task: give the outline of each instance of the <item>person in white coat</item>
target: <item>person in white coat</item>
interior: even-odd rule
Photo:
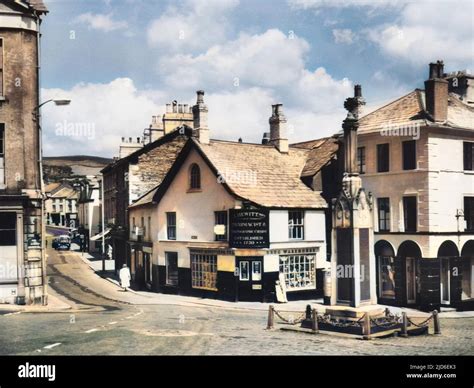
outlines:
[[[130,271],[126,264],[124,264],[122,269],[120,270],[119,275],[121,283],[121,285],[125,292],[128,288],[130,288],[130,284],[131,276]]]

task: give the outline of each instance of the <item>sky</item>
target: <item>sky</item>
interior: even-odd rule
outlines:
[[[76,155],[117,156],[121,136],[138,137],[150,125],[152,115],[163,115],[166,103],[176,100],[180,103],[195,104],[197,89],[206,90],[205,100],[209,108],[209,125],[212,138],[259,143],[264,132],[268,131],[272,104],[282,103],[289,124],[288,135],[290,142],[309,140],[331,135],[339,131],[345,115],[343,104],[345,99],[353,95],[353,84],[361,84],[367,103],[367,112],[422,86],[428,74],[428,64],[439,59],[445,60],[445,71],[474,70],[474,2],[470,0],[423,0],[419,1],[393,0],[70,0],[45,0],[50,12],[44,19],[42,26],[42,47],[41,98],[71,98],[71,105],[64,107],[48,104],[43,109],[44,152],[45,156]]]

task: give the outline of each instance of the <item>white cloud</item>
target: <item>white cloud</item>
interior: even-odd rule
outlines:
[[[176,6],[171,6],[157,19],[150,23],[147,31],[148,43],[153,47],[157,47],[171,51],[178,52],[182,51],[191,52],[208,48],[210,45],[221,42],[226,39],[230,26],[226,15],[239,4],[239,0],[185,0]]]
[[[304,58],[309,49],[308,43],[301,38],[290,39],[279,30],[269,30],[262,34],[255,35],[241,34],[236,40],[228,41],[224,44],[213,46],[203,54],[198,55],[182,54],[162,58],[159,67],[160,74],[166,74],[166,81],[169,86],[176,88],[194,86],[192,87],[205,86],[215,88],[233,88],[237,80],[241,87],[283,87],[297,82],[304,67]],[[183,84],[183,79],[187,80]]]
[[[342,44],[352,44],[355,39],[355,35],[351,29],[333,29],[332,31],[335,43]]]
[[[388,6],[393,7],[407,2],[409,0],[288,0],[288,2],[293,8],[300,9],[312,9],[317,10],[325,8],[341,8],[356,7],[379,8]]]
[[[425,1],[409,3],[403,9],[396,23],[377,27],[367,32],[369,39],[376,43],[384,53],[414,64],[426,64],[431,61],[439,59],[444,59],[446,63],[453,67],[471,64],[473,60],[474,44],[472,39],[474,32],[472,17],[474,6],[472,2],[460,1],[456,2],[452,1],[447,2],[443,1],[429,2]]]
[[[144,129],[150,124],[151,116],[159,113],[156,102],[149,94],[138,91],[134,85],[133,81],[127,78],[118,78],[107,84],[78,84],[69,90],[55,89],[42,89],[42,99],[46,99],[66,96],[72,100],[70,106],[58,107],[48,103],[43,109],[43,129],[45,137],[44,150],[46,155],[77,154],[95,154],[101,156],[117,155],[121,136],[141,136]]]
[[[78,23],[82,23],[87,25],[89,29],[102,31],[107,32],[124,29],[128,27],[128,23],[125,21],[119,21],[113,20],[113,16],[111,13],[107,14],[101,14],[85,13],[78,16],[74,21]]]

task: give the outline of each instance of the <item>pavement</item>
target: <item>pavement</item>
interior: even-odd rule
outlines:
[[[124,293],[114,272],[114,260],[106,260],[106,272],[102,271],[102,260],[100,255],[78,252],[73,250],[56,252],[49,249],[48,266],[48,271],[50,286],[47,306],[30,306],[0,305],[0,311],[5,310],[32,312],[52,312],[91,309],[96,309],[93,303],[89,303],[87,307],[80,303],[76,303],[73,296],[64,294],[61,290],[61,280],[57,279],[58,275],[75,284],[79,288],[113,302],[138,306],[155,305],[163,305],[189,307],[208,307],[234,310],[267,311],[272,304],[279,312],[302,313],[308,304],[321,313],[325,313],[327,308],[334,308],[324,305],[322,299],[293,301],[283,304],[277,304],[254,302],[231,302],[219,300],[187,296],[163,294],[151,292],[130,290]],[[400,314],[405,311],[409,317],[428,317],[430,314],[413,309],[382,305],[362,306],[359,311],[385,310],[386,307],[394,314]],[[440,318],[474,318],[474,311],[466,311],[460,312],[441,309]],[[72,249],[79,248],[73,245]]]
[[[19,310],[0,310],[0,355],[221,355],[389,355],[474,355],[474,319],[441,319],[442,335],[433,335],[431,326],[429,335],[405,338],[395,337],[366,341],[323,334],[315,335],[283,331],[285,324],[277,320],[275,330],[266,330],[268,304],[256,303],[236,303],[188,297],[141,292],[123,292],[112,276],[107,279],[102,278],[91,268],[98,264],[75,252],[57,252],[50,249],[48,253],[48,270],[50,302],[48,306],[18,306]],[[320,301],[314,300],[275,305],[276,309],[289,319],[298,317],[308,303],[319,309]]]

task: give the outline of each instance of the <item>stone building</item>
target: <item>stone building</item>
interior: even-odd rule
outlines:
[[[121,268],[129,256],[129,250],[128,207],[144,194],[160,183],[188,138],[191,134],[194,123],[193,114],[188,105],[179,104],[175,101],[167,105],[165,114],[161,116],[161,121],[157,115],[152,118],[152,123],[149,128],[145,129],[143,139],[123,138],[120,148],[120,157],[101,171],[103,175],[104,185],[104,200],[105,222],[110,231],[109,237],[115,259],[116,269]],[[199,90],[198,95],[202,95],[205,93]]]
[[[66,182],[61,183],[53,183],[46,185],[45,190],[46,199],[45,200],[46,222],[47,225],[64,227],[69,228],[78,228],[78,206],[79,192],[70,184]]]
[[[474,296],[474,115],[472,76],[463,72],[445,75],[442,61],[430,65],[429,79],[425,83],[425,90],[417,89],[360,119],[358,158],[358,168],[365,187],[374,194],[375,218],[375,250],[377,265],[377,290],[380,303],[403,306],[411,306],[432,309],[441,305],[465,308],[472,303]]]
[[[44,236],[43,192],[41,170],[40,136],[38,108],[39,104],[39,70],[40,66],[39,44],[41,19],[48,11],[41,0],[25,0],[11,1],[1,0],[0,5],[0,302],[17,303],[46,303],[46,284],[45,257],[42,244]]]
[[[84,241],[85,249],[90,252],[101,252],[102,243],[98,235],[101,233],[102,229],[102,182],[100,176],[87,176],[78,186],[77,188],[79,192],[78,199],[78,226],[77,226],[79,234],[84,236]]]
[[[136,285],[148,288],[158,292],[192,295],[236,301],[275,301],[279,290],[290,299],[321,296],[323,285],[323,271],[329,267],[326,251],[326,225],[325,212],[327,204],[320,191],[313,189],[321,179],[322,169],[330,164],[334,154],[317,148],[331,143],[330,139],[290,147],[286,134],[286,120],[280,104],[273,106],[269,133],[265,134],[263,144],[222,141],[210,139],[210,133],[207,123],[207,108],[201,95],[193,108],[195,129],[161,183],[129,207],[131,268]],[[316,154],[327,156],[317,164],[314,158]]]

